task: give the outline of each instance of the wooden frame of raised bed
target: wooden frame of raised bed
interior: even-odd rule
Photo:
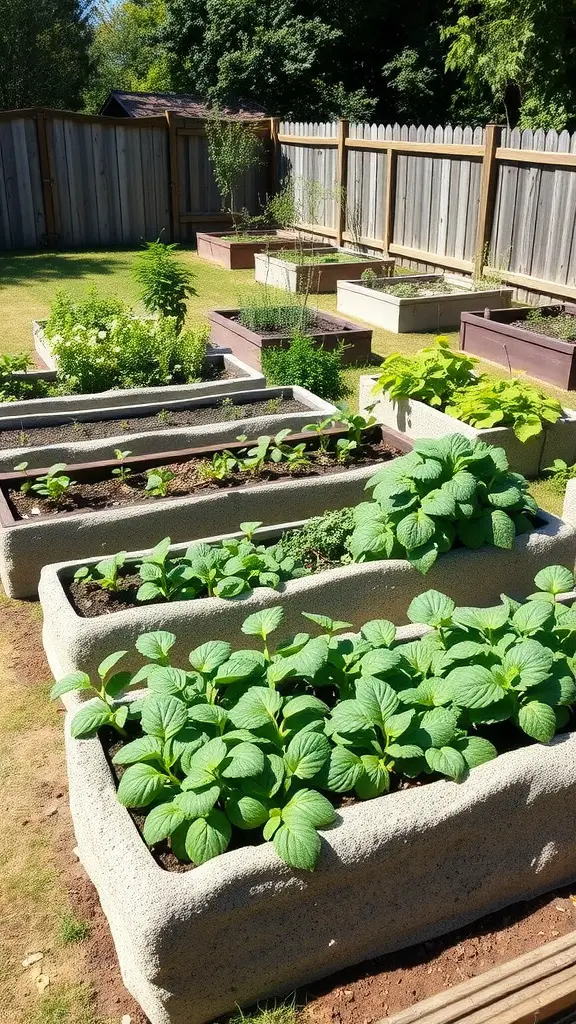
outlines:
[[[6,493],[46,473],[46,469],[0,474],[0,577],[6,593],[13,597],[33,597],[36,593],[42,567],[46,564],[70,559],[88,559],[97,553],[100,558],[123,549],[132,551],[150,549],[161,537],[170,536],[176,544],[206,537],[207,529],[224,533],[244,521],[284,521],[287,512],[302,519],[323,514],[327,508],[336,509],[358,503],[363,497],[366,481],[379,467],[373,462],[359,467],[352,464],[332,473],[297,475],[289,478],[166,497],[148,498],[141,494],[132,502],[117,506],[64,512],[19,518]],[[122,465],[139,472],[169,464],[209,458],[218,451],[246,449],[253,441],[235,442],[128,457]],[[66,466],[68,476],[79,482],[94,482],[108,478],[119,463],[115,460],[97,461]],[[410,450],[411,442],[392,431],[374,428],[374,435],[401,451]],[[317,443],[316,434],[294,433],[285,438],[285,443],[309,442],[314,447]],[[335,439],[348,435],[345,427],[327,428],[325,435]]]
[[[460,349],[510,369],[523,371],[535,378],[542,380],[566,390],[574,390],[576,386],[576,343],[545,335],[529,329],[512,326],[515,321],[525,320],[535,307],[510,308],[467,312],[462,313],[460,331]],[[575,316],[576,327],[576,303],[562,303],[537,308],[545,317],[566,314]]]
[[[234,231],[206,232],[197,232],[196,236],[198,257],[218,264],[229,270],[254,269],[254,257],[256,253],[294,248],[298,241],[297,236],[292,232],[280,229],[268,229],[251,231],[247,232],[252,240],[256,236],[261,236],[262,241],[248,240],[243,240],[241,233],[237,239],[233,237]],[[322,243],[318,248],[323,248]]]
[[[318,252],[319,247],[310,248],[305,255],[339,253],[349,256],[350,260],[330,263],[302,264],[280,259],[276,256],[262,252],[254,256],[255,280],[259,283],[294,293],[328,293],[336,291],[338,281],[350,278],[351,271],[360,275],[367,270],[372,270],[379,276],[389,277],[394,273],[395,260],[391,257],[373,257],[336,247],[327,247]]]
[[[209,311],[207,315],[211,333],[211,341],[213,345],[227,348],[237,357],[255,369],[260,369],[262,349],[276,347],[288,348],[290,341],[290,335],[260,334],[244,326],[236,319],[239,309],[218,309]],[[318,331],[306,328],[306,333],[320,346],[329,350],[335,349],[340,343],[344,342],[342,361],[344,365],[367,364],[371,362],[372,329],[360,326],[335,314],[313,309],[310,311],[333,325],[333,329]]]

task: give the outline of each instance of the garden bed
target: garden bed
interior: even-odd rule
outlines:
[[[411,438],[440,437],[457,431],[470,438],[480,438],[488,443],[504,448],[511,470],[534,478],[556,458],[563,458],[570,463],[576,460],[576,411],[564,409],[562,418],[552,425],[547,425],[541,433],[525,442],[521,442],[515,435],[511,427],[495,427],[487,429],[479,429],[452,417],[441,411],[414,399],[390,399],[385,393],[374,397],[372,390],[377,380],[378,375],[364,375],[360,377],[359,392],[360,411],[365,413],[369,407],[378,422]]]
[[[461,320],[460,335],[460,349],[513,370],[524,371],[533,377],[555,385],[566,390],[576,389],[576,304],[564,303],[549,306],[489,310],[464,313]],[[554,324],[559,321],[566,329],[564,333],[574,333],[575,339],[558,336]],[[530,322],[536,315],[537,323]],[[574,324],[570,332],[570,319]]]
[[[298,240],[293,232],[277,229],[265,229],[236,235],[232,232],[197,232],[196,236],[198,256],[202,259],[209,260],[230,270],[253,269],[255,253],[286,249],[296,245]]]
[[[115,449],[126,449],[135,455],[233,441],[239,434],[276,433],[282,429],[301,430],[312,420],[329,415],[336,409],[304,388],[276,387],[232,392],[225,396],[192,397],[176,402],[170,401],[66,412],[30,414],[16,418],[0,416],[0,472],[11,472],[16,464],[26,460],[30,468],[45,467],[59,462],[70,463],[110,459]]]
[[[309,250],[294,253],[293,259],[270,256],[264,252],[254,256],[255,280],[263,284],[293,292],[323,293],[336,291],[338,281],[348,278],[352,270],[359,276],[366,270],[370,270],[379,275],[389,276],[393,271],[395,263],[393,258],[369,257],[333,247],[326,247],[320,252]]]
[[[0,413],[3,420],[12,416],[16,427],[22,415],[50,413],[63,413],[142,404],[149,401],[161,404],[170,401],[207,396],[225,395],[250,388],[260,388],[266,385],[265,377],[230,353],[216,350],[208,352],[205,362],[204,379],[190,384],[178,384],[128,389],[115,389],[89,394],[72,394],[11,402],[0,404]],[[51,371],[51,380],[57,381],[57,374]],[[34,375],[26,373],[26,378]]]
[[[421,331],[450,329],[459,327],[461,314],[465,311],[480,307],[509,306],[513,295],[513,288],[476,288],[471,280],[447,274],[429,274],[425,275],[412,275],[372,282],[341,279],[338,283],[337,310],[396,333],[413,333]]]
[[[127,608],[93,618],[84,618],[75,611],[69,593],[70,581],[79,567],[95,565],[102,556],[48,565],[43,569],[39,589],[44,618],[43,640],[51,669],[56,679],[72,670],[92,671],[110,650],[131,649],[138,635],[149,630],[169,629],[178,637],[177,655],[187,654],[191,647],[210,639],[225,639],[240,631],[241,624],[249,613],[281,604],[285,615],[279,635],[286,639],[302,628],[301,613],[309,610],[351,622],[354,629],[380,614],[400,625],[406,621],[406,609],[414,596],[434,587],[449,595],[459,605],[497,603],[502,592],[521,597],[532,591],[535,573],[548,564],[573,564],[576,547],[576,524],[541,511],[541,525],[529,533],[518,536],[512,550],[484,547],[474,550],[460,547],[442,555],[427,575],[422,575],[407,560],[395,559],[346,564],[281,584],[280,591],[261,586],[235,600],[214,597]],[[363,470],[352,470],[345,474],[320,479],[322,491],[316,503],[319,515],[326,508],[344,508],[362,499],[364,484],[372,469],[360,480]],[[285,531],[304,524],[300,520],[257,529],[253,541],[275,543]],[[261,487],[260,519],[270,520],[271,498],[287,485],[265,485]],[[157,525],[152,544],[168,534],[177,540],[164,518],[164,525]],[[118,551],[127,535],[116,530],[114,545],[105,547],[108,554]],[[302,508],[303,490],[314,482],[308,479],[297,485]],[[184,554],[188,543],[173,544],[172,554]],[[221,534],[203,538],[210,543],[238,534]],[[228,523],[241,520],[234,509],[228,512]],[[134,562],[145,551],[133,546]],[[234,500],[250,491],[228,493]],[[20,565],[20,578],[27,574],[26,566]],[[18,527],[5,533],[15,535],[22,527]],[[566,507],[564,515],[569,517],[571,505]],[[246,636],[245,643],[250,647],[252,638]]]
[[[100,739],[71,740],[67,722],[66,739],[71,807],[80,859],[97,890],[112,931],[125,983],[153,1024],[199,1024],[260,999],[277,996],[363,960],[430,939],[519,900],[525,900],[575,879],[576,843],[574,800],[576,789],[576,735],[560,735],[548,746],[532,745],[513,750],[475,769],[465,783],[437,782],[340,808],[335,828],[322,830],[322,853],[314,874],[288,869],[269,844],[234,849],[184,874],[163,871],[146,848],[127,810],[117,802],[114,781]],[[493,821],[505,821],[507,827],[494,834]]]
[[[40,472],[3,474],[0,479],[0,575],[5,591],[12,597],[35,597],[41,568],[48,563],[73,558],[88,558],[97,550],[100,558],[114,554],[122,548],[137,551],[151,546],[168,534],[175,542],[195,540],[205,536],[207,523],[213,529],[223,532],[232,524],[256,520],[275,522],[284,519],[287,509],[302,518],[322,514],[326,508],[340,508],[361,500],[366,479],[375,471],[373,462],[358,467],[306,476],[295,475],[261,483],[252,481],[242,486],[219,487],[213,490],[208,486],[195,493],[182,496],[150,498],[139,494],[139,499],[121,507],[82,509],[49,514],[32,515],[27,519],[18,518],[9,495],[26,482],[36,480]],[[123,466],[136,472],[168,466],[172,463],[209,458],[224,449],[235,451],[251,446],[245,442],[233,442],[208,448],[126,458]],[[97,483],[109,479],[118,461],[67,466],[66,473],[74,480]],[[384,437],[385,445],[406,450],[406,442],[386,430]],[[315,448],[318,443],[308,435],[290,435],[286,443],[306,442]],[[346,436],[346,430],[328,432],[335,437]]]
[[[260,369],[262,349],[277,347],[288,348],[292,334],[288,331],[268,329],[262,333],[244,326],[239,319],[240,309],[221,309],[208,312],[212,344],[228,348],[239,358],[256,369]],[[337,315],[314,309],[310,310],[311,318],[305,329],[305,333],[314,339],[315,344],[332,351],[343,342],[342,365],[370,363],[371,357],[372,330],[362,327]]]

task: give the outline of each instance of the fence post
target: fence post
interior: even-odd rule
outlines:
[[[497,166],[495,158],[495,153],[501,141],[502,126],[494,124],[488,124],[485,129],[484,152],[482,164],[474,262],[474,274],[477,278],[482,276],[483,268],[485,263],[486,247],[490,243],[493,221],[497,176]]]
[[[167,110],[165,114],[167,124],[168,136],[169,171],[170,181],[170,207],[171,221],[172,241],[179,241],[180,237],[180,208],[179,185],[178,138],[177,133],[176,122],[171,112]]]
[[[53,185],[47,140],[46,115],[43,110],[37,110],[35,115],[38,143],[38,152],[40,173],[42,184],[46,232],[48,244],[53,243],[57,239],[55,212]]]
[[[397,164],[397,151],[391,147],[386,150],[386,172],[384,206],[383,235],[383,249],[385,254],[389,255],[389,247],[393,243],[394,237],[395,204],[396,192]]]
[[[277,190],[280,180],[280,145],[278,139],[280,119],[272,116],[269,122],[269,129],[270,133],[269,140],[269,148],[267,174],[268,182],[268,191],[269,195],[273,195]]]
[[[348,155],[346,147],[346,141],[349,131],[349,120],[340,120],[338,131],[337,168],[337,186],[338,190],[337,197],[336,246],[340,247],[342,244],[346,221],[346,196],[348,161]]]

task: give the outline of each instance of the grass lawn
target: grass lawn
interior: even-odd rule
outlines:
[[[0,836],[0,952],[4,969],[0,974],[0,1014],[3,1024],[121,1024],[123,1014],[131,1014],[131,1024],[143,1024],[142,1016],[121,987],[104,918],[72,854],[74,842],[66,797],[64,756],[62,746],[62,712],[48,701],[50,673],[41,647],[39,607],[35,604],[0,599],[0,675],[3,699],[0,708],[2,783],[0,793],[3,827]],[[0,256],[0,353],[33,352],[31,320],[44,318],[57,288],[65,288],[78,297],[94,284],[103,292],[136,304],[137,288],[131,274],[135,250],[52,253],[26,253]],[[192,250],[182,254],[195,274],[196,293],[189,305],[189,321],[199,321],[210,308],[235,306],[244,294],[255,288],[252,271],[229,272],[197,258]],[[375,329],[373,348],[380,357],[396,350],[413,353],[434,335],[398,335]],[[533,492],[543,507],[560,512],[563,497],[545,482],[536,481]],[[268,1016],[261,1024],[292,1024],[295,1015],[290,1011]],[[328,311],[336,311],[336,295],[319,295],[316,305]],[[542,389],[571,406],[570,395],[542,384]],[[357,380],[363,369],[347,370],[349,382],[357,396]],[[30,965],[28,958],[38,952],[43,957]],[[92,989],[98,988],[98,1005],[93,1004]],[[497,377],[499,371],[487,366],[486,370]],[[457,332],[448,335],[456,346]]]

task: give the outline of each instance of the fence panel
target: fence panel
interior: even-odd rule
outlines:
[[[46,228],[36,122],[33,116],[22,116],[0,122],[0,249],[5,250],[36,247],[41,244]]]

